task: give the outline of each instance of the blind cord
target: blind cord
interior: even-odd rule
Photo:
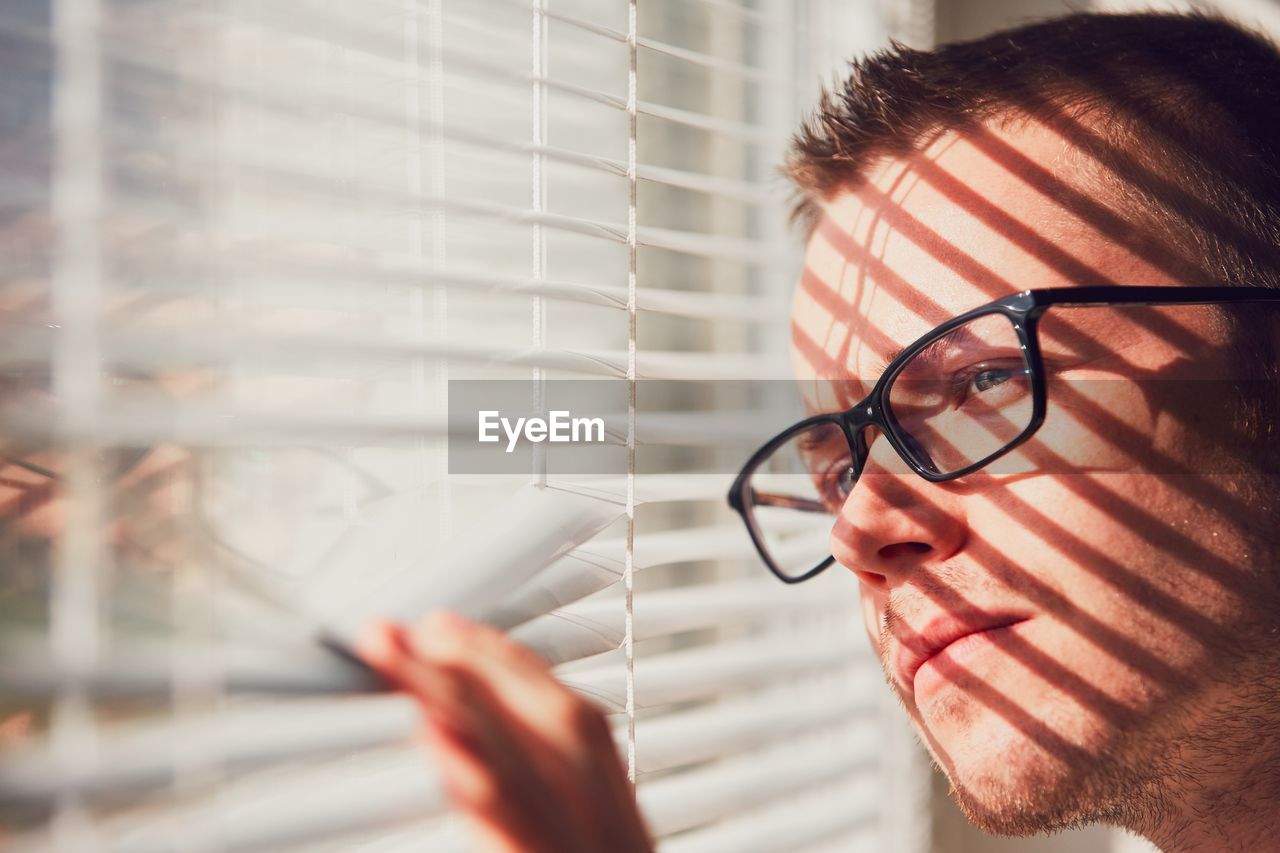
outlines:
[[[629,126],[627,173],[629,194],[627,243],[628,249],[628,353],[627,357],[628,411],[626,509],[627,527],[624,568],[625,606],[624,640],[626,661],[627,775],[634,786],[636,780],[635,703],[633,606],[634,552],[635,529],[636,429],[637,374],[636,367],[637,335],[637,34],[637,0],[628,0],[628,21],[627,42],[629,58],[627,107]]]
[[[531,143],[534,150],[531,156],[531,208],[536,216],[545,212],[545,191],[541,147],[545,141],[546,53],[546,29],[543,14],[543,0],[532,0],[531,75],[532,112]],[[543,280],[546,272],[545,239],[541,222],[535,219],[532,225],[532,279]],[[533,348],[537,350],[545,347],[546,310],[543,298],[536,294],[533,298]],[[534,479],[537,486],[545,486],[547,481],[547,466],[546,449],[541,443],[533,446]],[[542,367],[534,367],[533,372],[535,390],[534,411],[545,417],[545,376]]]
[[[101,135],[103,107],[102,57],[98,47],[102,13],[98,0],[61,0],[53,4],[53,30],[58,82],[54,89],[53,130],[56,141],[52,203],[57,239],[51,291],[53,313],[61,330],[50,351],[54,392],[66,403],[68,417],[83,423],[98,419],[101,409],[99,381],[102,359],[99,330],[103,295],[103,269],[100,224],[105,206]],[[67,511],[56,541],[49,605],[49,646],[57,665],[70,669],[93,667],[100,655],[102,597],[109,567],[97,540],[104,512],[104,495],[98,478],[99,457],[92,445],[74,447],[67,455],[64,485]],[[98,750],[93,705],[83,685],[62,686],[52,707],[50,738],[62,772],[71,777],[82,763],[96,759]],[[49,824],[56,850],[93,850],[99,847],[91,812],[80,793],[72,790],[59,792]]]

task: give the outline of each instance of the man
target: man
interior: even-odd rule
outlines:
[[[1021,835],[1097,822],[1127,827],[1169,851],[1280,850],[1280,556],[1274,464],[1276,303],[1263,290],[1174,305],[1197,285],[1280,288],[1280,54],[1262,39],[1205,17],[1077,15],[923,53],[897,47],[860,63],[798,136],[788,164],[810,232],[792,319],[795,361],[815,413],[833,412],[835,463],[818,469],[813,432],[801,444],[819,497],[834,514],[829,554],[859,578],[867,631],[894,689],[970,821],[994,833]],[[602,720],[588,705],[559,687],[536,659],[488,629],[442,615],[413,635],[392,626],[370,632],[364,652],[372,663],[422,699],[431,740],[453,794],[489,850],[642,850],[648,845]],[[969,324],[913,354],[911,345],[951,318],[1028,289],[1043,293],[1003,301],[985,326]],[[748,465],[735,500],[752,512],[769,503]],[[1132,307],[1113,291],[1083,291],[1075,308],[1066,289],[1137,287]],[[982,356],[961,369],[938,368],[967,347]],[[865,400],[887,367],[894,386]],[[1053,297],[1060,305],[1043,311],[1031,301]]]

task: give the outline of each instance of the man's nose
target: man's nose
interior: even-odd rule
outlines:
[[[962,547],[967,536],[967,525],[961,496],[945,484],[930,483],[912,472],[883,437],[869,428],[864,435],[870,446],[861,475],[844,503],[832,529],[830,548],[835,560],[850,569],[869,587],[885,589],[895,586],[919,566],[947,559]]]

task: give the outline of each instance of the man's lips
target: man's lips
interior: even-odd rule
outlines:
[[[957,641],[966,637],[1017,624],[1028,619],[1027,615],[1007,613],[1002,614],[993,613],[974,618],[963,619],[952,615],[939,616],[930,621],[921,633],[898,639],[895,663],[898,677],[903,688],[914,692],[914,680],[919,669],[929,660]]]

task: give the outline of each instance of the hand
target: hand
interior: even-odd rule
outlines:
[[[546,851],[550,853],[649,853],[652,849],[606,720],[599,709],[555,681],[545,661],[493,629],[448,613],[437,613],[413,633],[394,625],[375,625],[358,646],[361,656],[387,679],[416,698],[424,713],[424,737],[436,758],[451,799],[468,820],[481,851]]]

